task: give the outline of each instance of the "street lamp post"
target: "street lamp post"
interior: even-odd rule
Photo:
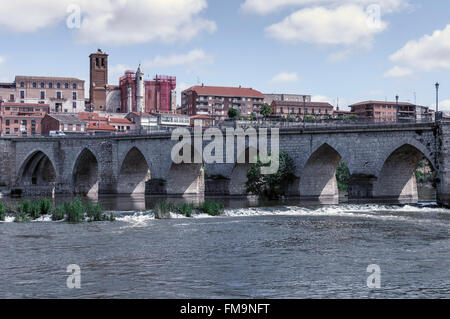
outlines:
[[[304,108],[303,111],[304,115],[303,120],[303,125],[304,129],[306,126],[306,96],[303,96],[303,104]]]
[[[440,112],[439,111],[439,88],[440,84],[438,82],[435,84],[436,90],[436,113]]]
[[[399,113],[400,115],[398,103],[399,101],[399,95],[396,95],[396,112],[397,122],[399,122]]]

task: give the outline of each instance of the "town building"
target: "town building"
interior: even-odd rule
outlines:
[[[207,115],[196,115],[190,117],[190,124],[192,127],[197,126],[207,127],[211,127],[215,125],[215,122],[214,117]]]
[[[50,106],[46,104],[15,103],[10,102],[6,102],[0,103],[0,129],[3,136],[20,136],[41,135],[41,121],[48,112]]]
[[[126,117],[126,119],[130,120],[133,124],[136,130],[145,130],[143,131],[156,130],[158,127],[158,120],[157,116],[148,113],[144,113],[130,112]]]
[[[353,114],[357,115],[360,120],[364,120],[376,122],[408,122],[416,120],[416,105],[406,102],[399,102],[377,101],[364,101],[349,106]]]
[[[296,102],[303,102],[305,99],[305,102],[311,102],[311,95],[288,94],[287,94],[264,94],[264,103],[267,104],[271,105],[273,101],[277,101]]]
[[[228,118],[228,111],[233,108],[239,110],[241,115],[248,116],[254,113],[258,114],[264,102],[264,95],[260,92],[251,88],[233,87],[229,87],[203,86],[195,86],[183,91],[181,99],[181,113],[188,115],[209,115],[213,117],[217,123]]]
[[[333,117],[333,107],[330,103],[324,102],[300,102],[278,101],[273,101],[271,104],[274,116],[280,116],[286,118],[289,116],[293,118],[299,118],[303,119],[305,115],[312,116],[318,118]]]
[[[190,126],[190,117],[186,115],[179,114],[173,113],[157,113],[156,115],[158,119],[158,125],[161,127],[186,127]]]
[[[16,76],[13,83],[0,83],[0,100],[7,102],[17,103],[46,104],[50,106],[50,111],[53,113],[63,112],[74,113],[85,111],[85,81],[76,78],[58,77],[24,76]]]
[[[435,111],[429,107],[417,105],[416,108],[416,117],[417,121],[427,122],[431,122],[435,121]]]
[[[47,114],[42,120],[41,127],[42,127],[41,131],[43,135],[48,135],[52,131],[61,131],[68,135],[81,134],[86,134],[86,123],[72,114]]]
[[[333,115],[332,117],[336,119],[343,119],[348,117],[352,115],[354,115],[351,111],[339,110],[335,110],[333,111]]]

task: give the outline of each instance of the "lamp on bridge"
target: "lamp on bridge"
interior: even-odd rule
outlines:
[[[438,82],[435,84],[436,90],[436,113],[440,112],[439,111],[439,88],[440,84]]]
[[[304,107],[303,112],[304,110],[303,125],[305,129],[306,126],[306,97],[307,96],[303,95],[303,105]]]

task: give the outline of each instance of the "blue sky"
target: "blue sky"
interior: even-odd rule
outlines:
[[[142,62],[146,76],[165,74],[178,76],[178,91],[197,84],[251,87],[264,92],[311,94],[317,101],[328,101],[335,105],[338,97],[341,108],[358,101],[371,99],[394,100],[397,93],[402,100],[435,107],[434,82],[441,82],[440,98],[442,107],[450,112],[450,81],[448,75],[450,64],[450,2],[443,0],[262,0],[92,0],[17,0],[12,3],[1,1],[0,12],[10,12],[0,23],[2,45],[0,49],[0,81],[12,81],[15,75],[69,76],[89,80],[88,55],[100,47],[110,55],[110,84],[116,84],[121,73],[127,68],[135,69]],[[78,26],[78,10],[81,14]]]

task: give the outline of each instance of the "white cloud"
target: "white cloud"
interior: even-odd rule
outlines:
[[[387,29],[387,24],[380,20],[375,23],[372,22],[368,13],[359,6],[351,5],[346,5],[334,9],[330,9],[323,7],[308,8],[300,10],[287,17],[282,21],[266,28],[267,35],[281,41],[298,43],[303,42],[307,43],[331,45],[367,45],[371,43],[374,35]]]
[[[312,102],[328,102],[328,103],[332,104],[332,99],[329,99],[328,97],[320,95],[315,95],[317,96],[312,96],[311,99]]]
[[[407,0],[376,0],[378,1],[370,0],[247,0],[240,6],[244,11],[250,13],[263,14],[267,14],[285,7],[294,7],[317,6],[329,6],[353,4],[364,6],[368,6],[372,4],[376,4],[379,5],[382,12],[390,13],[406,6],[407,4]]]
[[[4,63],[5,61],[5,57],[1,56],[0,57],[0,64]]]
[[[152,60],[144,61],[143,66],[150,67],[171,67],[185,65],[191,65],[210,64],[214,62],[214,56],[206,53],[200,49],[196,49],[198,50],[193,50],[185,54],[174,54],[167,56],[157,56]]]
[[[414,73],[413,72],[411,69],[403,67],[395,66],[384,74],[384,77],[405,77],[410,75]]]
[[[450,100],[448,99],[446,100],[440,101],[439,105],[439,109],[442,111],[446,112],[450,112]]]
[[[70,4],[81,5],[82,19],[81,27],[74,30],[77,40],[81,43],[92,43],[110,45],[119,45],[144,43],[152,41],[170,42],[181,41],[187,41],[201,33],[206,32],[213,33],[217,28],[214,22],[201,17],[200,15],[207,7],[207,0],[94,0],[17,0],[13,1],[0,1],[0,12],[8,12],[0,20],[0,27],[11,31],[24,32],[31,32],[61,24],[64,28],[69,14],[66,10]]]
[[[450,69],[450,25],[448,25],[442,30],[437,30],[431,35],[426,35],[419,39],[410,41],[402,48],[390,56],[390,60],[395,64],[394,68],[386,73],[386,76],[399,76],[396,74],[402,74],[401,70],[409,70],[406,75],[410,75],[416,72],[424,72],[448,70]]]
[[[272,82],[277,83],[283,83],[296,82],[300,80],[300,79],[297,73],[295,72],[290,72],[292,73],[286,72],[281,72],[273,77]]]

